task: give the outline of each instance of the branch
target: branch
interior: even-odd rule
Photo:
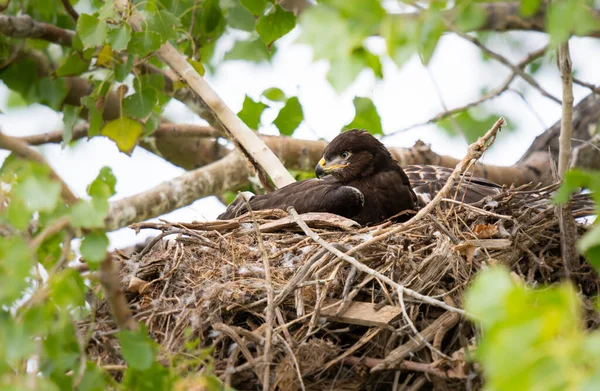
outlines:
[[[282,187],[295,181],[291,175],[261,139],[254,133],[240,119],[226,104],[186,60],[168,41],[155,53],[176,72],[213,112],[222,124],[224,128],[239,145],[260,174],[262,169],[271,179],[276,187]],[[135,30],[140,30],[144,18],[132,8],[127,0],[117,0],[114,5],[120,12],[126,14],[131,11],[130,23]]]
[[[27,146],[28,145],[17,138],[6,135],[0,132],[0,149],[9,150],[19,157],[39,163],[49,168],[51,178],[57,181],[61,184],[61,194],[65,203],[72,205],[76,203],[78,199],[63,180],[54,170],[39,152]]]
[[[17,38],[31,38],[44,40],[64,46],[71,46],[72,39],[75,34],[73,31],[62,29],[51,24],[36,21],[27,15],[16,16],[0,15],[0,33],[8,37]]]
[[[567,40],[566,42],[560,45],[558,51],[558,60],[562,81],[562,88],[563,102],[562,107],[561,130],[559,138],[558,176],[562,181],[569,167],[572,149],[571,146],[571,141],[573,130],[573,101],[574,103],[573,90],[572,65],[569,50],[569,44]],[[577,231],[571,209],[568,204],[557,205],[557,211],[561,235],[561,251],[564,264],[566,277],[570,278],[571,272],[577,269],[579,259],[576,247]]]
[[[139,327],[136,321],[135,321],[129,308],[128,303],[122,290],[119,278],[119,270],[114,263],[111,256],[108,252],[106,258],[100,265],[99,272],[99,279],[105,293],[105,299],[108,304],[114,319],[120,330],[135,330]]]
[[[61,0],[66,12],[70,15],[74,22],[76,23],[79,17],[79,15],[70,2],[70,0]]]
[[[198,199],[215,194],[219,194],[226,190],[239,187],[247,181],[247,166],[242,154],[233,152],[222,159],[199,169],[187,172],[176,178],[162,183],[148,191],[116,201],[111,204],[109,214],[105,222],[107,230],[115,230],[133,223],[153,218],[190,204]]]

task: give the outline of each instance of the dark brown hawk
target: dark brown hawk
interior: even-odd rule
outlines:
[[[339,135],[331,141],[325,149],[322,158],[314,170],[318,179],[310,179],[296,182],[272,192],[262,195],[243,194],[234,201],[218,219],[230,219],[248,212],[247,204],[254,210],[269,209],[286,209],[293,206],[298,213],[317,212],[328,212],[352,219],[362,225],[373,225],[395,216],[397,221],[405,221],[411,217],[418,208],[431,200],[446,181],[452,170],[437,166],[419,165],[408,166],[403,170],[384,145],[378,140],[366,131],[353,129]],[[488,195],[493,195],[499,192],[500,186],[483,179],[465,177],[456,198],[465,202],[476,202]]]

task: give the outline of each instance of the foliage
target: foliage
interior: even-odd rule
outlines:
[[[543,289],[531,289],[513,281],[506,269],[498,267],[486,270],[479,275],[467,293],[465,307],[481,327],[482,337],[473,357],[482,364],[486,381],[485,390],[591,390],[600,388],[600,367],[598,359],[600,355],[600,331],[587,332],[584,328],[581,315],[582,305],[573,287],[567,283]]]

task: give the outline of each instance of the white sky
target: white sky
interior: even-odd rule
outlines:
[[[470,43],[452,35],[444,35],[427,70],[415,56],[400,69],[390,61],[384,62],[384,79],[377,82],[371,73],[363,72],[355,83],[338,96],[325,79],[328,66],[324,61],[313,63],[310,47],[293,43],[298,34],[296,30],[278,42],[278,50],[272,63],[255,65],[233,60],[220,66],[216,74],[206,75],[206,79],[236,113],[240,110],[245,94],[257,100],[264,89],[278,86],[289,96],[297,95],[304,109],[305,121],[295,133],[296,138],[314,139],[320,137],[330,140],[354,117],[352,101],[355,96],[365,96],[373,99],[382,118],[385,134],[426,120],[443,110],[432,80],[433,76],[449,109],[477,99],[483,87],[494,88],[503,82],[510,71],[494,61],[482,62],[479,50]],[[58,145],[47,145],[40,149],[55,169],[79,196],[85,196],[85,188],[95,177],[102,166],[109,165],[117,177],[117,193],[113,200],[139,193],[181,174],[183,170],[140,148],[136,148],[131,157],[119,152],[111,140],[95,138],[88,142],[79,142],[74,147],[63,149]],[[536,136],[560,118],[562,108],[531,89],[527,89],[528,106],[516,93],[509,92],[485,104],[486,109],[506,115],[517,129],[515,133],[502,135],[483,159],[487,163],[509,165],[517,161]],[[61,115],[46,107],[36,105],[25,109],[7,109],[6,104],[8,94],[6,88],[0,84],[0,129],[9,135],[20,136],[51,131],[63,128]],[[430,144],[435,152],[459,158],[465,154],[467,143],[457,138],[450,138],[433,126],[416,128],[384,139],[387,145],[410,147],[418,138]],[[576,38],[571,40],[571,54],[578,77],[594,84],[600,83],[599,43],[593,39]],[[544,34],[528,33],[510,33],[499,37],[489,46],[517,63],[529,51],[542,47],[546,43]],[[225,207],[212,196],[161,217],[173,221],[211,220],[223,211]],[[204,123],[179,102],[171,102],[165,115],[173,121],[183,123]],[[535,76],[539,83],[553,95],[561,97],[560,75],[553,68]],[[122,247],[139,241],[152,232],[135,235],[133,231],[126,228],[110,234],[111,246]],[[267,110],[263,116],[263,123],[269,123],[276,117],[276,110]],[[586,89],[575,87],[576,103],[589,93]],[[225,52],[233,43],[229,41],[221,44],[220,51]],[[260,130],[266,133],[277,133],[273,125]],[[519,49],[508,43],[506,36],[519,43]],[[375,39],[370,43],[377,49],[383,43]],[[0,150],[0,162],[8,155]],[[523,86],[525,82],[518,80],[513,86]]]

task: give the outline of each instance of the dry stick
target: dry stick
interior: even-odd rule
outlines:
[[[104,289],[105,297],[117,326],[122,330],[135,330],[139,327],[133,317],[124,294],[120,287],[119,272],[118,267],[115,265],[111,255],[108,252],[106,258],[100,265],[99,272],[99,280]]]
[[[254,214],[247,200],[243,199],[246,201],[246,205],[251,215],[252,221],[256,234],[263,265],[265,275],[267,295],[266,320],[266,324],[264,350],[264,366],[265,364],[263,375],[263,391],[269,391],[270,387],[270,359],[273,331],[273,326],[275,314],[274,305],[274,297],[269,258],[266,251],[258,223],[254,217]]]
[[[43,156],[37,151],[31,148],[25,143],[17,138],[6,135],[0,131],[0,149],[5,149],[10,151],[22,158],[36,162],[48,167],[50,171],[50,177],[58,181],[61,185],[61,194],[63,199],[68,205],[72,205],[76,203],[78,199],[63,180],[52,168]]]
[[[66,11],[71,17],[76,23],[78,21],[79,15],[75,9],[73,7],[70,1],[71,0],[61,0],[64,7]]]
[[[464,310],[449,306],[445,303],[441,301],[432,299],[429,297],[407,288],[397,283],[388,277],[356,260],[357,259],[348,255],[352,249],[347,253],[342,252],[329,243],[320,238],[315,232],[310,229],[297,213],[294,208],[290,208],[289,212],[292,218],[304,232],[307,236],[338,257],[354,266],[359,270],[367,274],[378,278],[396,289],[402,289],[409,295],[428,304],[440,307],[452,312],[454,312],[465,315]]]
[[[504,118],[499,118],[487,133],[469,146],[465,157],[458,163],[445,184],[432,200],[412,218],[406,222],[390,230],[384,232],[354,247],[344,254],[348,256],[391,236],[398,233],[406,230],[414,225],[426,215],[430,214],[433,209],[445,198],[459,177],[473,161],[479,159],[492,143],[497,133],[505,123]],[[406,293],[414,297],[407,289],[404,289]],[[422,296],[428,299],[430,297]]]
[[[581,80],[573,77],[573,81],[574,83],[587,88],[591,90],[593,92],[597,94],[600,94],[600,87],[596,86],[595,85]]]
[[[233,140],[240,144],[242,148],[258,171],[264,170],[272,180],[276,187],[280,188],[296,181],[273,152],[267,146],[226,104],[219,96],[186,60],[168,41],[156,52],[161,59],[174,70],[206,104],[214,113]],[[115,0],[115,9],[124,14],[129,14],[129,21],[135,31],[141,30],[143,19],[139,13],[130,8],[131,4],[126,0]]]
[[[573,129],[573,104],[574,100],[573,93],[572,65],[569,50],[568,40],[558,47],[558,63],[561,74],[562,82],[562,93],[563,99],[562,108],[561,129],[559,137],[559,150],[558,173],[559,179],[563,180],[570,163],[572,149],[571,148],[571,141]],[[578,268],[579,261],[576,247],[577,233],[575,225],[575,221],[572,215],[570,206],[566,203],[563,205],[556,206],[560,229],[561,251],[565,269],[566,278],[569,279],[572,271]]]

